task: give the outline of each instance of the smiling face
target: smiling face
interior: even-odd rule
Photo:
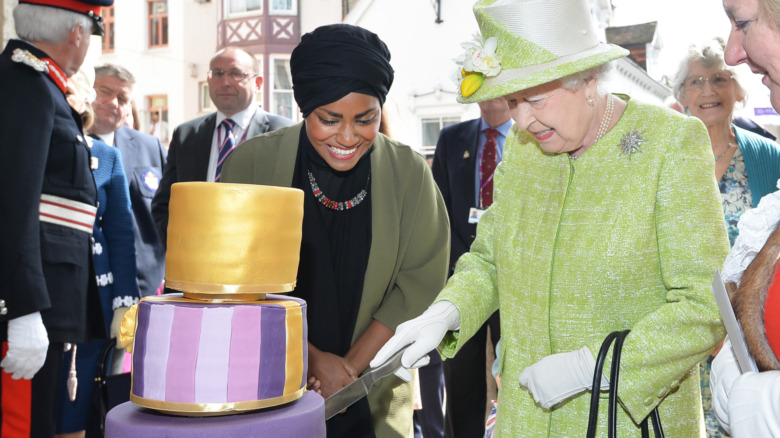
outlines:
[[[725,61],[730,65],[746,63],[754,73],[763,75],[762,83],[770,89],[770,99],[773,107],[780,112],[780,31],[761,11],[758,0],[723,0],[723,6],[731,22],[731,29],[725,53]]]
[[[597,80],[587,81],[576,90],[564,89],[561,79],[528,89],[516,92],[506,96],[512,117],[519,128],[523,129],[535,136],[544,151],[554,153],[572,152],[585,145],[586,137],[595,138],[595,127],[597,130],[596,108],[587,103],[589,97],[597,97]],[[593,135],[588,135],[592,131]]]
[[[682,105],[688,108],[691,114],[700,119],[708,126],[730,123],[736,102],[743,100],[744,96],[739,89],[736,80],[732,79],[726,84],[722,82],[731,77],[731,73],[717,66],[707,67],[696,61],[691,61],[688,65],[688,75],[683,86]],[[706,79],[703,83],[698,80],[699,76]],[[713,80],[722,85],[713,86]],[[713,79],[716,73],[720,79]],[[700,89],[693,86],[694,82]]]
[[[373,96],[353,92],[335,102],[319,107],[306,117],[306,130],[308,138],[316,151],[326,162],[333,169],[337,171],[346,171],[352,169],[371,146],[378,132],[381,118],[381,110],[379,99]]]

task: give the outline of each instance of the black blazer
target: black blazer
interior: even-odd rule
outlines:
[[[165,250],[160,236],[154,223],[151,210],[152,199],[159,187],[167,154],[159,139],[153,136],[122,126],[115,133],[114,143],[121,153],[124,167],[128,182],[134,221],[137,273],[140,297],[155,295],[164,277],[165,261]]]
[[[478,147],[480,118],[444,127],[440,133],[437,144],[432,165],[433,176],[442,194],[449,214],[451,234],[450,276],[458,259],[464,253],[468,251],[475,237],[477,225],[468,223],[468,215],[471,208],[476,207],[474,182]]]
[[[84,342],[92,336],[104,335],[105,331],[91,255],[91,233],[39,220],[39,211],[42,193],[95,206],[97,198],[97,192],[90,168],[90,152],[83,136],[80,116],[70,108],[63,92],[47,74],[21,62],[11,60],[14,50],[26,51],[38,58],[49,58],[44,52],[21,40],[10,40],[0,57],[0,159],[0,183],[4,189],[0,197],[0,299],[5,301],[6,315],[0,315],[0,339],[7,340],[7,321],[35,312],[40,311],[50,342]]]
[[[167,233],[170,195],[171,187],[175,182],[206,181],[217,114],[212,113],[181,124],[174,131],[170,142],[168,159],[159,188],[152,202],[152,212],[157,229],[165,246],[167,242]],[[258,107],[247,130],[246,140],[255,136],[287,126],[294,125],[293,121],[284,117],[269,114]]]

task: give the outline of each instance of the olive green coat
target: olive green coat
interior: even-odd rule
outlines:
[[[362,297],[353,338],[353,343],[374,319],[393,330],[401,323],[419,315],[429,306],[446,281],[449,256],[449,224],[446,208],[425,159],[409,147],[396,142],[380,134],[374,142],[371,154],[371,174],[372,238]],[[221,182],[247,183],[289,187],[292,181],[301,128],[301,123],[247,140],[231,154],[223,169]],[[410,437],[412,433],[412,385],[404,383],[394,375],[377,382],[369,396],[369,400],[377,437]]]
[[[703,436],[698,364],[725,335],[710,285],[716,268],[720,267],[729,249],[708,135],[701,121],[631,100],[616,126],[576,161],[565,154],[545,154],[529,134],[515,128],[506,143],[504,159],[497,170],[494,203],[482,217],[470,252],[460,258],[457,270],[437,299],[451,301],[460,309],[460,331],[448,334],[440,348],[450,358],[496,309],[501,308],[502,351],[497,426],[499,437],[585,437],[590,393],[586,391],[546,411],[535,403],[531,394],[517,383],[519,372],[548,355],[589,347],[595,357],[605,336],[614,330],[632,329],[624,346],[620,378],[619,437],[641,436],[635,425],[660,403],[660,416],[668,437],[689,438]],[[606,436],[606,399],[601,404],[599,436]],[[638,141],[641,152],[623,153],[632,138]]]

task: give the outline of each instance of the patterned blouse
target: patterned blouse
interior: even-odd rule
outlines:
[[[753,207],[752,197],[745,168],[745,164],[743,156],[738,146],[728,168],[719,182],[719,189],[721,194],[724,213],[731,247],[732,247],[739,232],[737,225],[742,214]]]

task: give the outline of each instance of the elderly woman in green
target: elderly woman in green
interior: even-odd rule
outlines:
[[[585,436],[595,355],[608,332],[630,329],[622,355],[619,395],[618,436],[641,436],[637,425],[657,405],[667,436],[686,437],[704,435],[697,365],[725,335],[710,287],[714,271],[721,265],[729,249],[714,173],[714,163],[706,129],[699,120],[601,90],[607,63],[626,54],[626,50],[599,42],[586,0],[481,0],[473,8],[482,33],[480,41],[466,44],[460,102],[477,102],[505,95],[517,126],[507,140],[504,156],[495,176],[494,202],[480,219],[475,242],[459,260],[456,271],[432,305],[420,316],[402,324],[370,363],[375,367],[404,345],[412,343],[401,360],[406,368],[424,365],[426,352],[438,345],[444,357],[452,357],[494,311],[502,309],[501,387],[497,417],[497,437],[570,437]],[[604,434],[607,413],[598,416]]]

